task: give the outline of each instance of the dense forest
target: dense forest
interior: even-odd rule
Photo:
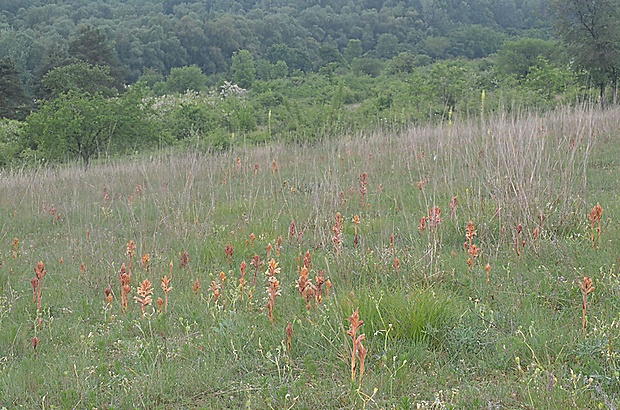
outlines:
[[[124,1],[32,1],[26,9],[21,1],[2,0],[0,4],[0,55],[12,57],[19,68],[23,80],[36,82],[50,69],[71,57],[89,57],[94,64],[100,62],[83,47],[96,47],[97,37],[84,38],[86,27],[96,27],[113,47],[118,66],[118,80],[128,83],[134,82],[142,75],[151,71],[167,76],[172,68],[195,65],[208,75],[229,71],[233,54],[242,49],[249,50],[257,61],[265,60],[271,63],[285,62],[289,70],[315,71],[331,63],[342,63],[360,56],[388,60],[403,52],[436,60],[454,57],[481,58],[495,52],[506,38],[513,36],[549,38],[552,32],[545,1],[479,0],[465,2],[449,0],[393,1],[372,0],[362,1],[213,1],[208,0]]]
[[[38,155],[54,161],[79,157],[86,165],[91,157],[137,151],[144,147],[197,144],[209,149],[229,147],[236,140],[262,142],[272,139],[308,140],[380,126],[402,127],[414,122],[478,115],[486,103],[487,110],[516,103],[543,109],[587,95],[593,84],[605,100],[605,85],[612,84],[616,100],[615,38],[603,22],[618,14],[613,2],[599,2],[596,10],[588,8],[596,27],[584,27],[593,39],[584,43],[584,34],[574,22],[582,2],[538,0],[464,1],[442,0],[397,1],[367,0],[258,1],[189,0],[32,1],[27,8],[18,0],[0,0],[0,117],[6,118],[0,128],[0,166],[29,163]]]

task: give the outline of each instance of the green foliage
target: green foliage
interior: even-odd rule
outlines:
[[[125,73],[121,66],[117,56],[115,50],[109,42],[105,35],[101,30],[90,25],[83,25],[78,27],[76,31],[68,43],[69,55],[92,66],[106,66],[109,70],[109,74],[115,81],[115,86],[120,90],[122,87]]]
[[[26,93],[19,75],[19,72],[12,59],[6,57],[0,60],[0,118],[19,119],[23,119],[28,113],[31,103]]]
[[[142,106],[142,93],[138,86],[120,98],[106,98],[100,94],[91,94],[72,91],[61,95],[52,100],[45,102],[37,112],[31,114],[26,120],[26,138],[39,154],[48,161],[63,161],[79,159],[86,169],[89,165],[91,158],[118,154],[148,144],[152,130],[147,119],[149,117],[148,110]]]
[[[171,93],[184,93],[187,91],[201,91],[205,88],[207,81],[207,77],[198,66],[192,64],[192,66],[173,68],[170,72],[166,79],[165,86],[166,92]]]
[[[0,168],[9,168],[12,166],[19,166],[20,164],[19,157],[23,148],[22,145],[24,130],[24,123],[15,120],[3,119],[0,122]]]
[[[348,41],[347,45],[344,50],[344,57],[346,61],[350,64],[353,60],[362,56],[363,51],[362,44],[361,40],[356,39],[352,39]]]
[[[386,339],[391,338],[402,341],[407,340],[418,342],[428,339],[428,331],[439,332],[447,332],[455,322],[459,314],[459,306],[446,294],[438,295],[433,292],[422,290],[410,290],[406,292],[399,290],[384,294],[380,288],[375,290],[360,290],[356,292],[356,300],[360,310],[360,316],[364,319],[366,327],[365,331],[371,334],[382,334]]]
[[[579,68],[587,71],[600,88],[600,99],[603,106],[607,103],[605,90],[607,85],[611,81],[615,94],[620,74],[620,30],[616,23],[620,17],[620,5],[615,1],[579,1],[575,0],[563,1],[552,1],[558,32],[575,57]],[[614,103],[616,103],[616,97],[614,93]]]
[[[449,34],[450,44],[450,54],[455,57],[465,57],[470,59],[483,58],[495,53],[504,41],[504,36],[489,27],[485,27],[480,25],[470,25],[454,30]]]
[[[119,92],[115,87],[115,80],[110,74],[110,70],[109,66],[101,65],[93,66],[86,62],[79,61],[74,63],[51,69],[40,79],[41,89],[49,98],[55,98],[63,94],[71,92],[96,94],[99,93],[107,97],[115,96]]]
[[[519,79],[525,78],[529,72],[531,67],[535,66],[538,62],[540,57],[552,62],[559,62],[558,44],[553,41],[530,38],[524,38],[522,39],[506,41],[499,49],[495,57],[493,58],[498,75],[502,77],[509,76],[515,76]]]
[[[381,73],[384,65],[381,60],[374,58],[366,57],[361,58],[356,58],[352,60],[351,65],[351,70],[354,74],[359,75],[368,75],[374,77],[378,77]]]
[[[233,77],[233,82],[246,89],[250,88],[255,79],[256,70],[253,56],[252,56],[248,50],[241,50],[238,52],[234,53],[232,59],[231,70]]]

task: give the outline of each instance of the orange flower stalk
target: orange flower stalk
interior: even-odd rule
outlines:
[[[354,239],[353,244],[356,249],[359,243],[358,228],[359,222],[360,224],[360,219],[359,215],[356,214],[353,218],[354,226]]]
[[[216,304],[220,294],[220,290],[221,286],[214,281],[212,281],[211,283],[210,290],[212,291]]]
[[[225,248],[225,256],[227,263],[231,264],[232,262],[232,258],[234,254],[234,248],[232,245],[228,244],[227,244]]]
[[[147,253],[143,255],[141,259],[141,263],[144,270],[148,272],[150,260],[151,258],[149,253]]]
[[[153,291],[151,282],[147,279],[143,280],[137,288],[137,292],[139,296],[134,296],[135,302],[141,304],[142,313],[142,317],[145,318],[145,307],[152,303],[152,297]]]
[[[365,172],[361,174],[360,181],[361,186],[360,191],[362,199],[362,209],[364,209],[365,205],[365,196],[367,192],[367,173]]]
[[[422,232],[424,232],[426,228],[427,217],[422,217],[419,222],[418,229]]]
[[[441,217],[441,211],[439,207],[435,206],[429,210],[428,222],[431,230],[436,230],[439,226],[443,219]]]
[[[271,244],[272,243],[268,243],[267,247],[266,248],[267,259],[270,259],[271,257],[271,253],[273,249],[273,248]]]
[[[351,324],[349,329],[347,333],[352,339],[353,346],[352,350],[351,365],[351,380],[354,381],[356,374],[356,357],[358,350],[358,344],[356,343],[358,339],[356,334],[359,328],[364,322],[359,319],[359,313],[357,308],[349,318]]]
[[[394,255],[394,235],[393,232],[390,236],[389,254]]]
[[[168,293],[173,289],[170,285],[171,279],[170,279],[166,276],[165,275],[162,279],[161,285],[162,289],[165,293],[164,309],[167,313],[168,299]]]
[[[187,267],[190,261],[190,257],[186,250],[184,250],[181,256],[180,261],[180,267],[183,268]]]
[[[359,380],[360,384],[365,371],[365,360],[367,353],[368,350],[362,345],[362,341],[366,340],[365,339],[365,334],[361,334],[355,339],[356,348],[360,364],[360,369]]]
[[[274,318],[274,314],[273,314],[275,302],[275,298],[281,294],[281,290],[279,288],[279,282],[275,275],[280,273],[281,269],[278,267],[278,263],[273,259],[271,259],[268,264],[268,269],[265,273],[268,277],[268,285],[267,289],[268,299],[267,305],[269,317],[270,320],[273,324]]]
[[[113,301],[113,297],[111,287],[108,285],[106,289],[104,291],[106,302],[106,307],[110,307]]]
[[[287,325],[285,330],[286,334],[286,341],[287,353],[290,354],[291,348],[291,343],[293,332],[292,324],[290,321]]]
[[[522,231],[523,227],[522,224],[518,224],[516,228],[516,232],[515,249],[517,256],[520,256],[520,248],[521,242],[520,235]]]
[[[19,242],[18,238],[14,238],[14,239],[11,244],[12,257],[16,259],[19,255]]]
[[[31,278],[31,283],[33,290],[33,303],[37,304],[38,294],[38,280],[36,277],[32,277],[34,278]]]
[[[250,242],[252,250],[254,248],[255,238],[256,238],[254,233],[251,233],[250,236]]]
[[[193,290],[195,295],[197,295],[201,288],[201,286],[197,277],[193,285]]]
[[[131,274],[127,272],[124,262],[120,269],[121,294],[121,299],[122,307],[124,311],[127,309],[128,301],[128,296],[131,290],[130,284],[131,278]]]
[[[582,306],[582,324],[584,333],[584,337],[586,336],[587,322],[587,296],[594,291],[595,287],[593,285],[593,280],[589,277],[583,277],[583,281],[579,281],[578,283],[581,290],[583,299]]]
[[[394,263],[393,261],[393,266],[395,270],[396,274],[397,278],[400,266],[400,262],[399,258],[395,258]]]
[[[304,291],[306,288],[308,281],[308,277],[309,273],[307,268],[304,265],[299,272],[299,277],[297,287],[301,297],[302,296],[303,296]]]
[[[490,281],[490,279],[491,265],[487,263],[485,267],[486,275],[486,283],[489,283]]]
[[[292,241],[296,238],[296,225],[293,219],[289,227],[289,241],[293,242]]]
[[[332,238],[335,248],[336,253],[338,256],[343,240],[343,227],[342,223],[343,219],[339,211],[335,218],[335,224],[332,229],[334,234]]]
[[[268,299],[267,305],[269,317],[270,321],[273,323],[274,319],[274,315],[273,310],[274,312],[275,297],[281,295],[281,292],[279,288],[279,283],[278,279],[274,276],[270,276],[268,280],[268,285],[267,289]]]
[[[162,311],[162,307],[164,306],[164,300],[160,297],[158,297],[157,302],[158,307],[158,311],[161,315]]]
[[[304,256],[303,262],[303,266],[307,268],[309,272],[311,269],[311,255],[309,251],[307,251]]]
[[[36,360],[37,354],[37,349],[40,342],[40,339],[36,336],[32,338],[32,344],[34,351],[34,357]]]
[[[316,287],[315,296],[317,303],[321,304],[323,299],[322,292],[322,287],[327,281],[324,270],[319,270],[318,274],[315,278]]]
[[[133,240],[130,240],[127,245],[127,252],[126,252],[129,257],[129,274],[131,275],[133,268],[133,256],[135,253],[136,246]]]
[[[473,237],[477,235],[477,230],[476,232],[475,227],[472,221],[469,221],[468,225],[466,227],[466,233],[465,235],[468,241],[470,247],[473,243]]]
[[[457,195],[456,197],[455,195],[449,203],[449,205],[451,210],[450,215],[450,219],[453,219],[454,216],[458,205]]]
[[[600,242],[601,226],[601,221],[603,209],[598,202],[597,205],[593,208],[588,217],[591,222],[591,233],[592,247],[594,248],[595,244],[594,231],[594,226],[597,222],[597,229],[596,227],[597,236]]]
[[[243,295],[244,288],[247,283],[245,279],[247,265],[244,259],[240,265],[241,277],[240,275],[239,284],[239,288]]]
[[[253,280],[253,284],[254,288],[256,286],[257,274],[260,268],[264,265],[264,261],[260,261],[260,256],[256,253],[253,257],[251,263],[253,267],[254,265],[255,270]]]
[[[277,164],[275,158],[272,163],[272,168],[273,174],[276,174],[278,170]]]
[[[276,254],[279,258],[281,256],[281,252],[283,239],[281,235],[280,235],[277,240],[276,245]]]
[[[41,309],[42,287],[42,280],[45,276],[47,272],[44,265],[41,260],[34,269],[36,277],[36,282],[32,280],[31,281],[33,288],[36,283],[36,295],[37,309],[40,313]]]
[[[308,280],[303,291],[302,296],[305,298],[306,302],[306,309],[309,310],[311,306],[311,301],[317,297],[317,287],[309,280]]]

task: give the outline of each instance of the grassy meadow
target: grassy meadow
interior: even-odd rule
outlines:
[[[0,409],[153,409],[226,408],[273,409],[364,408],[430,409],[469,408],[616,408],[620,403],[620,293],[619,268],[620,111],[566,108],[541,116],[523,112],[506,113],[482,120],[412,128],[398,134],[382,131],[309,145],[276,145],[237,148],[221,154],[178,153],[92,164],[90,168],[62,167],[8,172],[0,177]],[[357,309],[363,323],[354,335],[363,346],[354,350],[350,318]],[[127,307],[121,306],[124,293],[120,278],[123,265],[130,280]],[[160,283],[165,275],[172,289],[165,293]],[[598,202],[603,216],[588,217]],[[305,264],[310,285],[299,278]],[[584,293],[587,298],[584,329]]]

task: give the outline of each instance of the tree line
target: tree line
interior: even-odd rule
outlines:
[[[486,90],[486,111],[514,102],[544,109],[565,101],[591,98],[590,86],[595,86],[601,102],[616,102],[618,52],[614,24],[619,6],[613,1],[479,1],[459,2],[446,0],[396,1],[302,1],[291,4],[275,1],[88,1],[66,0],[62,2],[34,1],[24,9],[16,1],[0,0],[0,117],[7,118],[0,125],[0,166],[78,159],[87,167],[91,159],[172,145],[223,149],[239,141],[264,142],[274,139],[307,141],[378,126],[398,128],[413,122],[442,121],[451,116],[481,116],[482,90]]]

